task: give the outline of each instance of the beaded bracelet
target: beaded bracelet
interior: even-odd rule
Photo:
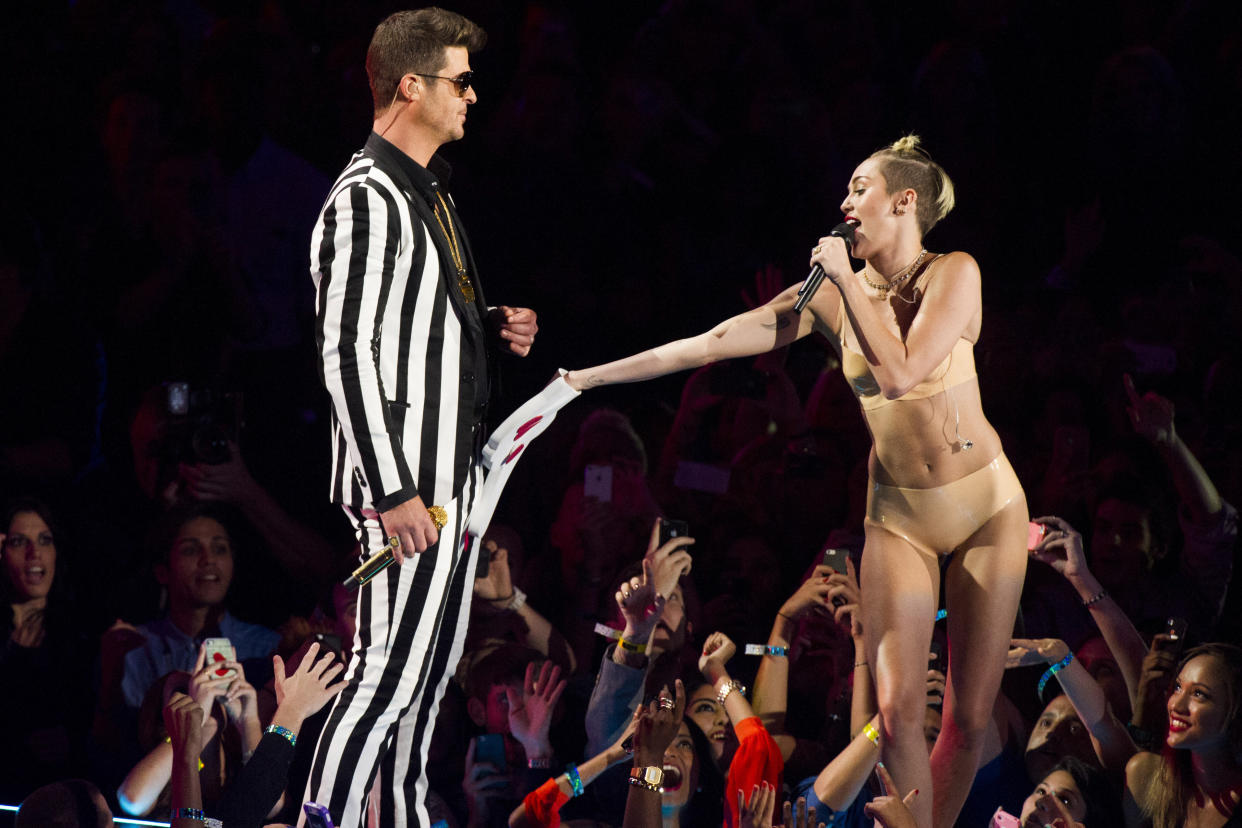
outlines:
[[[1099,592],[1086,599],[1082,602],[1084,607],[1090,608],[1101,601],[1108,596],[1108,591],[1102,588]]]
[[[1050,679],[1066,667],[1073,659],[1073,653],[1069,652],[1064,658],[1057,662],[1050,665],[1040,678],[1037,688],[1037,694],[1042,696],[1045,687]]]
[[[771,645],[747,644],[744,650],[745,655],[752,656],[787,656],[788,652],[788,648],[783,646]]]
[[[272,724],[266,727],[264,733],[274,733],[288,740],[291,746],[296,746],[296,734],[290,730],[281,726]]]
[[[646,652],[647,646],[645,643],[637,643],[631,642],[622,637],[617,640],[619,646],[625,651],[637,654],[642,654]]]
[[[867,722],[862,730],[864,734],[875,746],[879,747],[880,736],[879,732],[871,722]]]
[[[572,791],[572,797],[576,797],[581,796],[584,792],[584,786],[577,767],[571,763],[566,767],[566,772]]]
[[[628,780],[629,784],[633,786],[642,788],[649,791],[659,794],[663,794],[663,789],[659,786],[653,784],[639,777],[630,776]]]
[[[202,809],[196,808],[183,807],[178,809],[173,809],[170,816],[170,822],[179,818],[189,819],[199,821],[209,828],[222,828],[222,822],[218,819],[207,817]]]
[[[729,681],[722,684],[718,691],[716,700],[718,705],[724,705],[729,694],[736,690],[743,696],[746,696],[747,688],[742,683],[735,679],[730,679]]]

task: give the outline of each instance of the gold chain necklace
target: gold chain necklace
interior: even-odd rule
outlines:
[[[865,283],[880,294],[881,300],[886,300],[889,292],[897,289],[907,281],[918,269],[927,254],[925,247],[917,257],[904,271],[900,276],[890,281],[884,281],[881,276],[881,283],[877,284],[869,279],[867,273],[870,268],[870,263],[865,264],[862,276]]]
[[[464,259],[455,234],[455,229],[451,215],[442,195],[437,190],[436,195],[439,203],[433,206],[434,215],[445,238],[448,242],[451,256],[456,269],[459,289],[467,301],[473,303],[475,299],[474,289],[464,264]],[[443,207],[443,218],[440,212]]]

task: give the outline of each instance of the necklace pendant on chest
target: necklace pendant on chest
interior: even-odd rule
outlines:
[[[473,303],[475,300],[475,291],[467,273],[464,268],[458,268],[457,272],[458,284],[459,289],[466,301]]]

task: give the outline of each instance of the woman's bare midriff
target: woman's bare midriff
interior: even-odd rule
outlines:
[[[932,397],[913,400],[898,400],[863,413],[874,440],[869,463],[870,478],[879,484],[909,488],[933,488],[959,479],[990,463],[1002,452],[999,436],[983,415],[977,380],[971,379]],[[967,440],[973,445],[968,450],[962,446]]]

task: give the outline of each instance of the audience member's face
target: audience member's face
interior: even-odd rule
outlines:
[[[679,650],[685,645],[687,622],[684,594],[679,584],[672,591],[665,603],[660,620],[657,624],[652,639],[651,655],[657,655],[663,652]]]
[[[1148,561],[1151,553],[1152,538],[1147,513],[1137,505],[1113,498],[1101,502],[1096,512],[1090,552],[1092,570],[1104,585],[1113,588],[1117,585],[1146,578]]]
[[[169,552],[165,572],[158,573],[168,590],[170,605],[199,608],[214,607],[223,603],[231,582],[234,564],[230,539],[224,526],[210,517],[197,517],[188,521],[180,528]]]
[[[1110,706],[1120,720],[1129,721],[1131,714],[1129,695],[1120,668],[1102,637],[1098,636],[1090,639],[1080,646],[1075,656],[1101,687]]]
[[[1024,802],[1020,815],[1021,828],[1041,828],[1052,823],[1059,815],[1050,804],[1041,806],[1041,799],[1047,795],[1054,796],[1063,803],[1074,820],[1081,823],[1086,815],[1086,803],[1071,774],[1063,770],[1055,770],[1046,776]]]
[[[707,737],[715,759],[719,760],[723,755],[730,727],[725,706],[717,703],[715,690],[712,685],[704,684],[692,693],[686,704],[686,713]]]
[[[677,734],[664,753],[663,760],[664,779],[662,801],[663,806],[683,807],[697,788],[698,774],[693,739],[687,723],[683,720]]]
[[[519,697],[523,694],[522,682],[516,681],[506,684],[495,684],[490,686],[484,705],[485,710],[483,726],[488,734],[510,734],[509,715],[509,706],[506,690],[511,688]]]
[[[56,559],[56,546],[50,529],[45,521],[35,512],[24,511],[16,514],[8,527],[4,528],[6,535],[3,546],[5,569],[19,602],[46,599],[55,575]]]
[[[1032,781],[1044,779],[1064,756],[1073,756],[1093,765],[1099,765],[1088,732],[1066,695],[1060,695],[1047,705],[1032,730],[1025,753],[1025,762],[1028,774]]]
[[[1171,749],[1199,749],[1226,744],[1230,696],[1225,674],[1216,658],[1209,655],[1204,655],[1193,658],[1185,664],[1171,687],[1167,708],[1169,722],[1166,743]]]

